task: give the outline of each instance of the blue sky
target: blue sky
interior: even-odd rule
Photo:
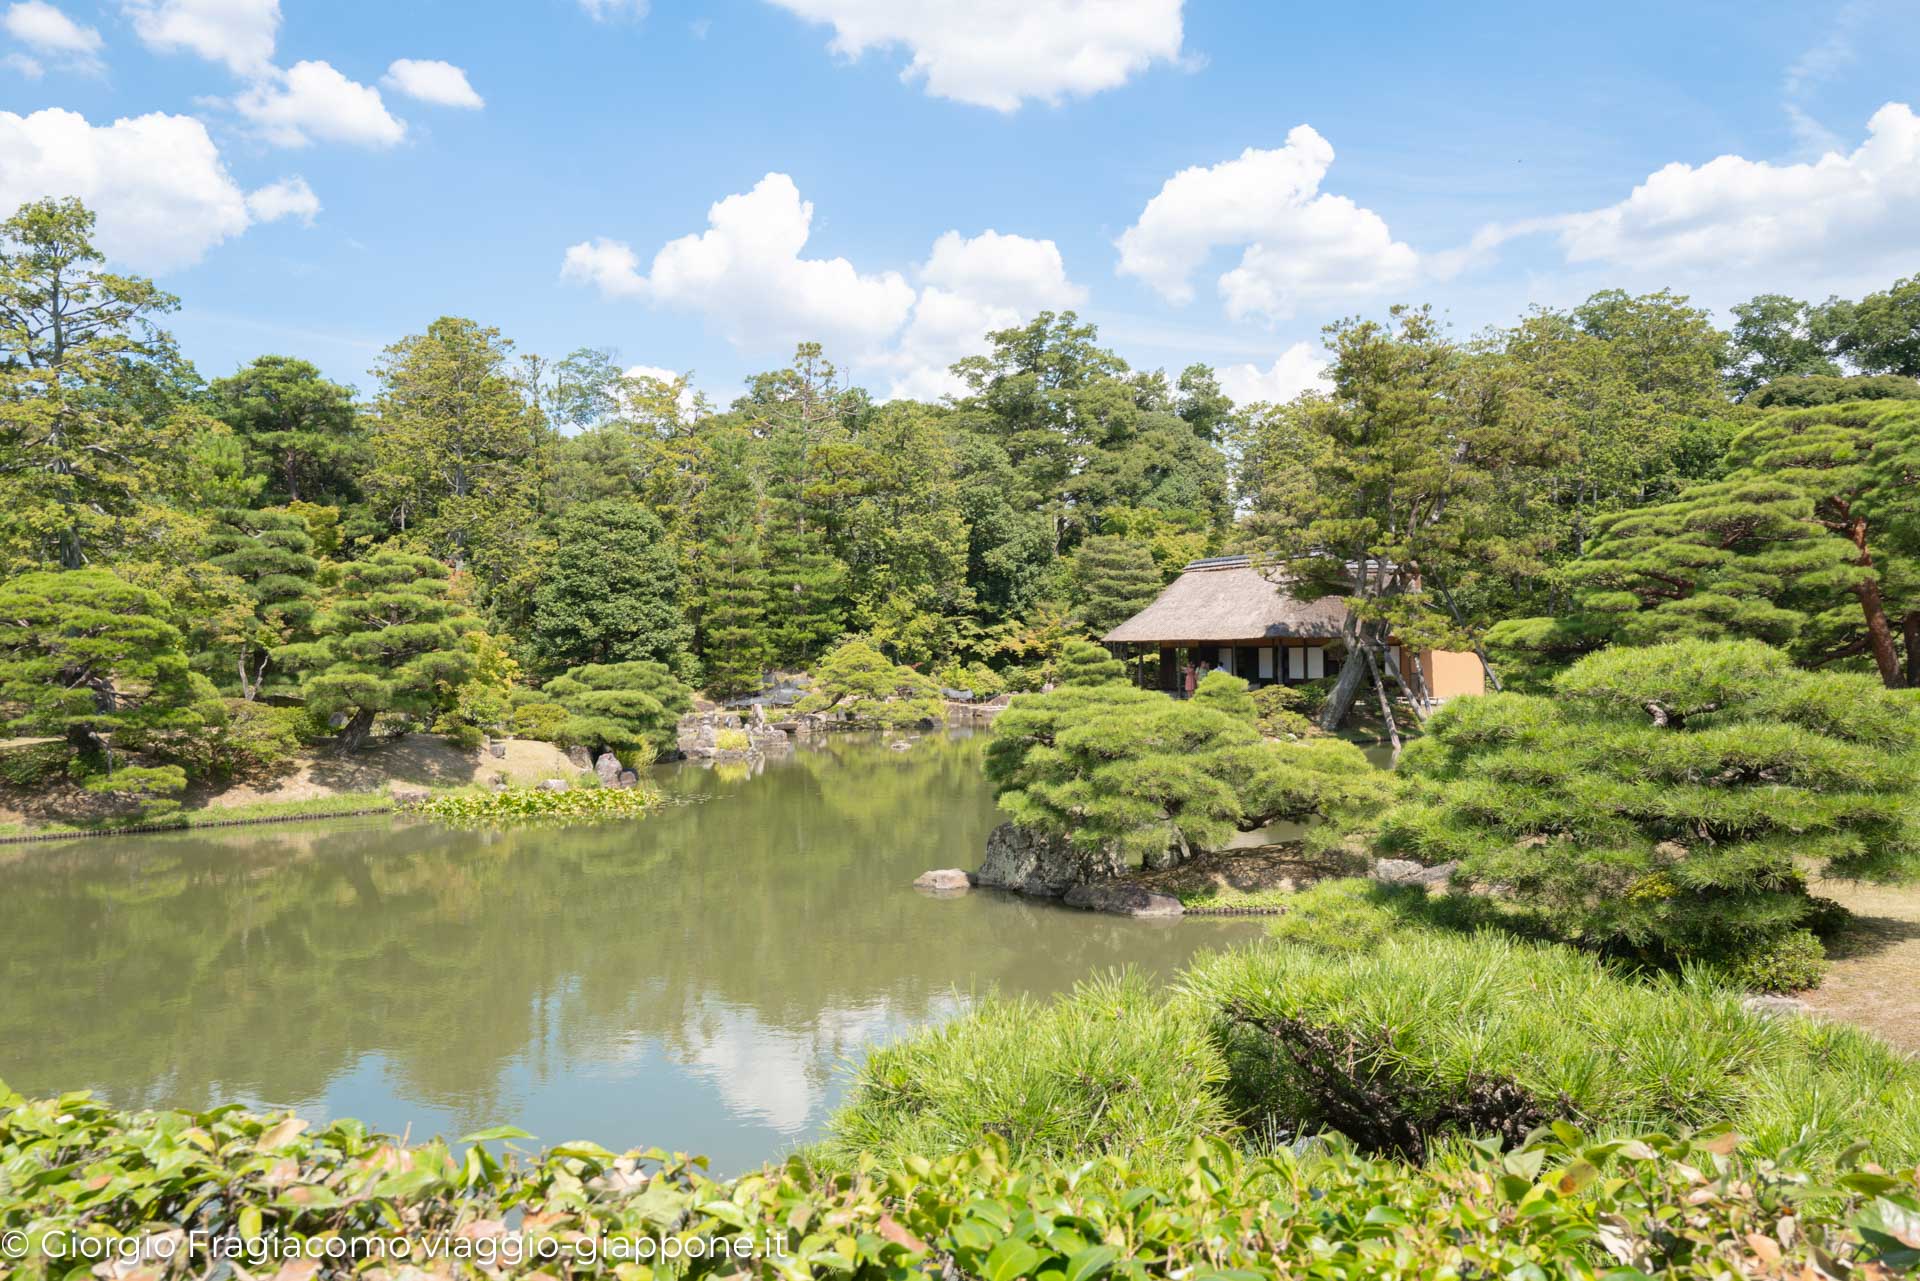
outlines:
[[[978,332],[1045,306],[1076,306],[1136,366],[1216,363],[1241,398],[1290,394],[1313,377],[1322,323],[1403,300],[1435,302],[1463,333],[1606,287],[1674,287],[1718,308],[1762,290],[1856,294],[1920,267],[1920,2],[1318,6],[1196,0],[327,0],[0,0],[0,206],[71,191],[98,207],[104,246],[184,299],[173,328],[204,374],[217,377],[265,350],[298,354],[362,388],[381,346],[445,313],[471,315],[547,356],[587,345],[614,347],[627,364],[683,372],[722,400],[809,335],[879,394],[939,394],[946,363],[978,347]]]

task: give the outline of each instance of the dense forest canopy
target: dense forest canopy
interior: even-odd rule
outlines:
[[[0,561],[20,604],[0,635],[0,686],[13,732],[65,734],[165,756],[183,740],[261,723],[237,703],[300,710],[354,740],[379,721],[431,726],[467,707],[512,708],[575,668],[643,664],[721,696],[756,689],[766,669],[807,667],[850,636],[950,687],[1033,687],[1062,643],[1124,619],[1192,557],[1247,550],[1356,603],[1355,655],[1386,637],[1479,650],[1523,685],[1599,646],[1675,636],[1751,636],[1787,646],[1803,664],[1876,672],[1888,686],[1920,683],[1920,483],[1920,277],[1853,301],[1762,296],[1734,309],[1730,332],[1682,295],[1609,292],[1462,340],[1417,306],[1328,326],[1328,385],[1285,404],[1234,405],[1201,363],[1176,373],[1132,368],[1071,311],[985,335],[985,351],[953,367],[965,390],[938,403],[874,400],[810,342],[722,408],[673,381],[627,373],[609,349],[539,357],[480,321],[446,316],[385,349],[362,396],[292,354],[267,354],[225,377],[202,378],[162,325],[177,301],[147,280],[113,272],[92,245],[93,216],[75,200],[25,205],[0,226]],[[57,707],[21,691],[48,678],[68,692]]]

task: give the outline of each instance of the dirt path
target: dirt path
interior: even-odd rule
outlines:
[[[1832,964],[1823,986],[1803,996],[1817,1011],[1866,1026],[1909,1053],[1920,1053],[1920,887],[1891,888],[1848,882],[1827,882],[1814,885],[1815,891],[1838,900],[1856,914],[1856,919],[1842,936],[1827,945]]]

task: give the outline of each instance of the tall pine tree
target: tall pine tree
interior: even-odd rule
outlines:
[[[765,627],[766,575],[762,567],[757,519],[760,505],[750,466],[750,440],[742,430],[723,430],[707,438],[705,451],[709,483],[701,498],[695,523],[696,639],[708,690],[724,698],[758,691],[770,653]]]

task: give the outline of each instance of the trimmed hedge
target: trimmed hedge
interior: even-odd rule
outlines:
[[[162,1281],[208,1274],[214,1240],[255,1277],[616,1277],[628,1281],[674,1276],[1046,1278],[1051,1281],[1160,1277],[1599,1277],[1890,1276],[1920,1260],[1920,1195],[1914,1171],[1855,1166],[1823,1185],[1789,1169],[1737,1158],[1729,1134],[1592,1143],[1568,1126],[1541,1132],[1509,1154],[1471,1147],[1447,1167],[1427,1170],[1357,1156],[1338,1143],[1247,1160],[1221,1143],[1196,1143],[1173,1178],[1149,1183],[1118,1156],[1072,1167],[1013,1165],[1002,1143],[947,1157],[829,1173],[799,1158],[722,1183],[696,1162],[654,1151],[617,1155],[591,1142],[564,1143],[524,1162],[494,1158],[484,1142],[525,1136],[514,1130],[482,1131],[462,1153],[439,1141],[411,1147],[347,1119],[315,1130],[292,1118],[239,1111],[117,1113],[83,1093],[30,1102],[0,1090],[0,1231],[0,1270],[22,1281],[86,1277],[101,1254],[111,1254],[100,1274]]]

